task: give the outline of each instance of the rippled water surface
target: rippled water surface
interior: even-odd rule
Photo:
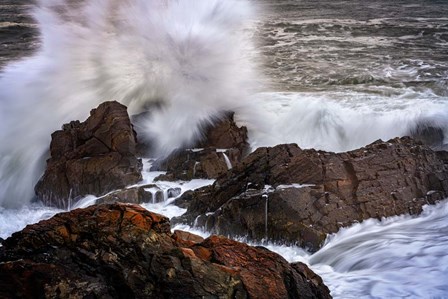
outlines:
[[[437,94],[447,95],[448,65],[447,61],[448,49],[448,1],[418,1],[412,0],[398,1],[310,1],[262,1],[269,12],[265,13],[265,20],[258,29],[263,41],[263,53],[266,58],[267,72],[270,78],[275,78],[280,88],[289,90],[353,88],[370,90],[383,85],[395,87],[432,87]]]

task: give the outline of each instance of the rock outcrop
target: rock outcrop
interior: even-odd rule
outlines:
[[[142,185],[144,186],[131,187],[124,189],[115,191],[97,199],[96,204],[102,204],[107,203],[107,204],[120,202],[123,203],[131,203],[135,204],[150,203],[159,203],[178,196],[181,194],[181,188],[177,187],[168,188],[164,191],[158,186],[154,184]]]
[[[368,218],[378,218],[403,214],[419,214],[423,205],[437,201],[448,195],[448,166],[442,153],[437,153],[423,145],[407,137],[391,140],[387,142],[379,141],[358,150],[339,154],[313,150],[302,150],[296,144],[281,145],[271,148],[259,148],[226,174],[222,176],[211,186],[187,193],[177,201],[188,207],[187,213],[174,221],[180,222],[195,223],[215,233],[232,236],[247,236],[251,239],[264,239],[279,240],[298,244],[311,250],[318,250],[328,233],[334,233],[340,228]]]
[[[243,155],[246,154],[250,147],[247,141],[248,135],[246,126],[238,127],[234,119],[234,112],[228,112],[222,116],[216,124],[210,125],[204,128],[204,135],[203,139],[198,142],[197,147],[200,148],[211,148],[226,149],[235,148],[239,150]]]
[[[249,152],[249,145],[247,141],[247,130],[244,126],[238,127],[234,120],[234,113],[227,113],[215,124],[204,128],[204,137],[190,149],[177,150],[166,158],[158,161],[154,165],[153,170],[167,171],[167,174],[157,179],[164,180],[190,180],[196,178],[213,179],[218,177],[226,172],[240,161]]]
[[[328,290],[319,277],[302,263],[289,264],[280,256],[262,247],[252,247],[223,237],[213,236],[205,240],[199,237],[183,232],[171,233],[168,218],[152,213],[136,205],[114,204],[110,205],[100,205],[59,214],[48,220],[29,226],[5,240],[0,248],[0,298],[7,298],[275,298],[331,298]]]
[[[142,179],[141,173],[142,163],[135,155],[136,135],[130,122],[126,107],[116,102],[106,102],[91,111],[90,116],[85,122],[74,121],[63,126],[62,130],[53,133],[50,148],[51,157],[47,162],[47,169],[35,188],[36,196],[47,205],[66,208],[69,202],[75,202],[77,197],[91,194],[99,196],[113,190],[119,189],[131,184],[135,184]]]

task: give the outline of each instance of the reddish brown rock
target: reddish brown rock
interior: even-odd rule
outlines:
[[[323,281],[303,264],[288,264],[282,257],[263,248],[256,248],[221,237],[211,237],[205,240],[183,232],[171,234],[168,218],[152,213],[136,205],[115,204],[111,205],[100,205],[59,214],[48,220],[27,227],[6,240],[0,248],[0,298],[206,298],[331,298]]]
[[[149,184],[141,186],[131,187],[124,189],[111,192],[106,195],[101,197],[96,200],[96,204],[107,204],[120,202],[123,203],[131,203],[135,204],[150,203],[158,203],[166,201],[167,199],[176,197],[181,194],[181,188],[177,187],[169,188],[165,191],[164,191],[154,184]]]
[[[213,186],[203,188],[188,194],[188,201],[181,198],[177,201],[189,206],[187,213],[175,221],[196,223],[216,233],[233,236],[245,236],[259,240],[265,238],[295,243],[316,251],[321,245],[327,233],[334,233],[340,228],[370,218],[378,218],[403,214],[419,214],[423,205],[436,202],[448,195],[448,167],[442,153],[437,153],[427,147],[408,138],[398,138],[385,142],[379,141],[358,150],[340,154],[311,150],[302,150],[296,145],[281,145],[271,148],[259,148],[225,175],[220,177]]]
[[[47,162],[47,169],[35,188],[37,197],[47,205],[66,208],[69,202],[75,202],[77,197],[91,194],[99,196],[111,191],[136,183],[142,179],[141,175],[142,163],[135,156],[136,137],[129,119],[126,107],[116,102],[105,102],[91,112],[90,117],[84,122],[75,121],[63,126],[62,130],[53,133],[50,148],[51,157]]]
[[[155,170],[167,171],[167,174],[159,177],[158,180],[190,180],[195,178],[214,179],[227,172],[230,168],[239,163],[249,150],[249,145],[247,141],[247,131],[246,127],[238,127],[233,118],[235,113],[226,113],[217,123],[211,126],[204,128],[204,138],[193,146],[192,149],[178,150],[174,152],[166,158],[158,161],[157,160],[152,169]]]
[[[242,155],[246,155],[250,147],[247,141],[248,139],[248,134],[246,126],[238,127],[234,120],[234,112],[228,112],[223,115],[216,124],[208,126],[204,130],[204,136],[202,140],[200,140],[196,147],[201,148],[211,148],[226,149],[235,148],[239,150]]]
[[[225,173],[232,167],[238,163],[241,156],[239,150],[234,148],[226,150],[217,150],[214,148],[207,148],[194,150],[189,149],[177,151],[161,162],[159,161],[157,165],[153,170],[160,170],[167,171],[167,174],[157,177],[156,180],[165,180],[169,181],[182,180],[189,180],[201,178],[204,179],[209,179],[216,178]]]
[[[321,278],[315,274],[304,264],[300,263],[296,264],[292,267],[283,259],[279,259],[277,254],[270,251],[262,247],[252,247],[242,243],[237,242],[221,236],[212,236],[203,242],[192,247],[193,251],[203,250],[204,247],[210,251],[209,260],[225,266],[228,270],[237,272],[247,290],[248,298],[270,298],[274,299],[291,298],[329,298],[328,290],[323,285]],[[308,279],[312,276],[317,278],[312,281]]]

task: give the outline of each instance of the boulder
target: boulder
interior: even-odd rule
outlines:
[[[221,149],[226,149],[235,148],[239,150],[242,155],[246,155],[250,147],[247,141],[248,139],[248,134],[246,126],[238,127],[234,119],[234,112],[227,112],[220,117],[216,123],[204,127],[202,140],[199,141],[196,147],[201,148],[209,148],[209,147]]]
[[[158,186],[154,184],[148,184],[150,185],[137,186],[111,192],[104,196],[97,199],[96,204],[107,204],[119,202],[124,203],[132,203],[136,204],[149,203],[158,203],[166,201],[167,199],[176,197],[181,194],[181,188],[177,187],[169,188],[164,191]]]
[[[165,175],[160,176],[158,180],[189,180],[197,178],[210,179],[214,179],[225,173],[240,161],[249,152],[249,145],[247,141],[247,130],[244,126],[238,127],[234,120],[234,113],[226,113],[213,125],[206,126],[203,130],[204,134],[203,138],[199,141],[190,149],[184,149],[176,150],[167,157],[159,160],[154,163],[152,170],[167,171]]]
[[[262,247],[253,247],[222,237],[215,236],[205,239],[183,232],[170,233],[169,221],[166,217],[152,213],[136,205],[113,204],[93,206],[56,215],[52,218],[30,226],[6,239],[0,249],[0,298],[280,298],[331,298],[328,289],[320,278],[305,265],[300,263],[290,264],[280,256]]]
[[[118,202],[125,203],[132,203],[136,204],[149,203],[155,201],[155,196],[150,192],[141,187],[134,187],[115,191],[97,199],[96,204],[109,204]]]
[[[198,225],[216,233],[231,236],[247,236],[251,239],[259,240],[264,239],[294,243],[314,251],[320,248],[327,234],[337,232],[339,228],[370,218],[378,218],[404,214],[419,214],[424,204],[432,204],[448,195],[448,166],[442,152],[437,153],[425,146],[407,137],[394,139],[387,142],[378,141],[358,150],[345,153],[334,153],[312,150],[302,150],[296,144],[280,145],[270,148],[259,148],[210,186],[188,193],[176,200],[188,209],[187,213],[172,221]]]
[[[152,168],[152,170],[163,171],[167,171],[167,173],[159,176],[156,180],[174,181],[178,180],[182,180],[186,181],[194,179],[211,179],[216,178],[225,173],[235,165],[238,163],[241,158],[241,154],[238,149],[234,148],[223,150],[218,150],[214,148],[202,148],[200,149],[191,149],[179,150],[171,154],[168,158],[156,162],[156,166]]]
[[[136,136],[129,119],[126,107],[116,102],[106,102],[91,111],[90,116],[85,122],[74,121],[64,125],[62,129],[53,133],[50,148],[51,157],[47,162],[47,167],[44,174],[35,187],[36,195],[44,204],[61,208],[67,208],[69,202],[73,203],[79,197],[91,194],[99,196],[116,189],[120,189],[128,185],[134,184],[141,180],[142,161],[135,156]]]

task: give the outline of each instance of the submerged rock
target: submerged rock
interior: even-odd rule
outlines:
[[[253,247],[222,237],[215,236],[205,239],[183,232],[171,233],[168,218],[152,213],[136,205],[114,204],[93,206],[59,214],[50,219],[27,227],[6,240],[0,248],[0,297],[7,298],[229,298],[331,298],[328,289],[319,277],[302,263],[288,264],[281,256],[261,247]]]
[[[44,204],[61,208],[67,208],[69,202],[74,203],[77,197],[91,194],[99,196],[116,189],[120,189],[128,185],[136,183],[141,180],[142,161],[135,157],[136,136],[129,119],[126,107],[116,102],[106,102],[91,111],[90,116],[85,122],[74,121],[63,126],[62,130],[53,133],[50,148],[51,157],[47,162],[46,171],[35,187],[36,195]]]
[[[152,170],[167,171],[165,175],[160,176],[158,180],[189,180],[197,178],[210,179],[214,179],[225,173],[240,161],[246,155],[249,150],[247,131],[246,126],[238,127],[234,120],[234,113],[227,113],[215,124],[204,128],[204,138],[188,149],[184,149],[175,151],[166,158],[156,161],[153,166]]]
[[[180,198],[176,201],[189,208],[187,213],[173,221],[199,225],[215,233],[232,236],[247,236],[251,239],[264,239],[279,240],[298,244],[311,250],[316,250],[322,245],[327,233],[335,233],[338,229],[369,218],[378,218],[403,214],[419,214],[423,205],[436,202],[448,195],[448,167],[442,153],[437,153],[427,147],[408,138],[397,138],[387,142],[379,141],[360,149],[345,153],[334,153],[312,150],[303,150],[294,144],[258,149],[225,175],[221,176],[214,185],[186,194],[187,199]]]

